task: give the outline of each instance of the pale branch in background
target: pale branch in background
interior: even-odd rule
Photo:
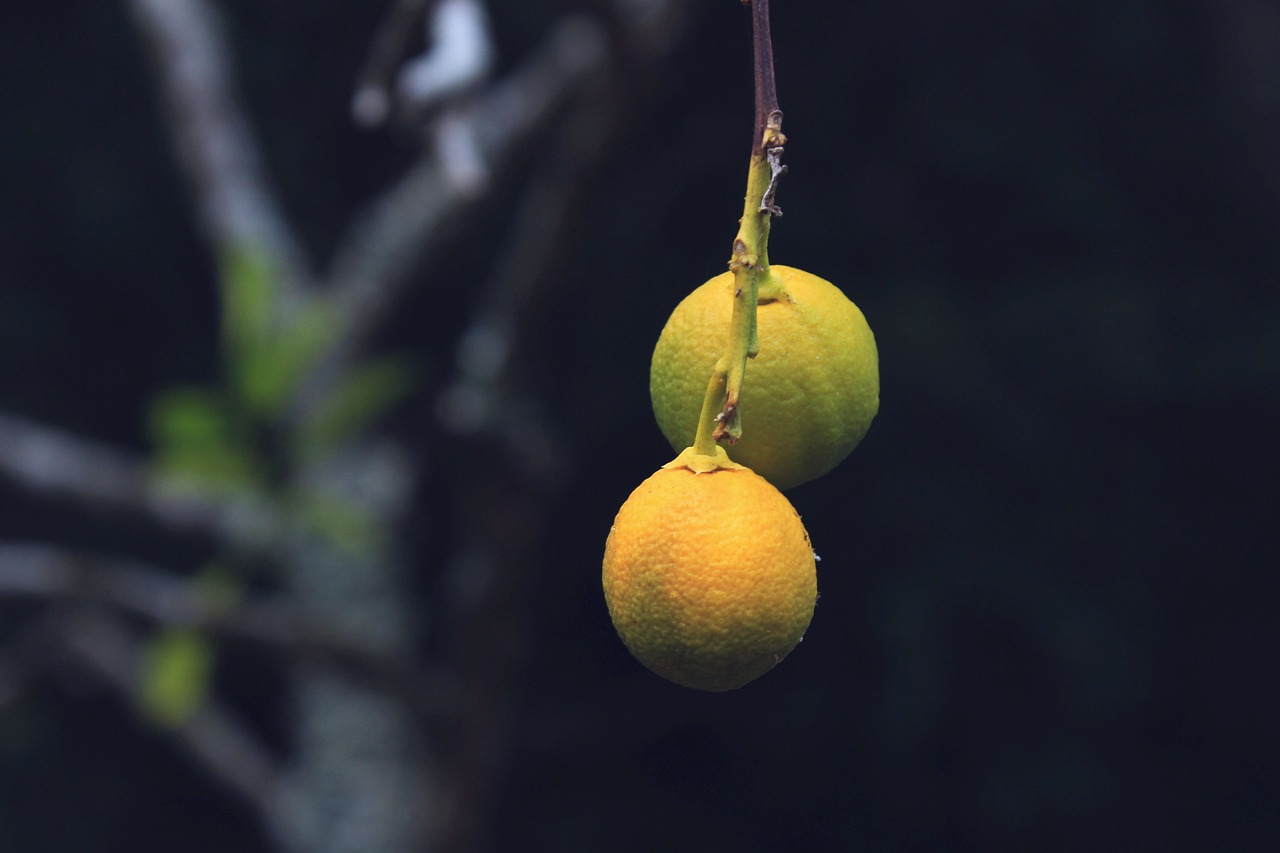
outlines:
[[[137,561],[84,555],[46,544],[4,542],[0,544],[0,597],[29,596],[51,601],[75,601],[109,607],[144,618],[164,627],[202,629],[216,634],[253,641],[286,650],[295,649],[356,659],[368,665],[379,659],[380,650],[366,648],[357,637],[344,635],[333,624],[320,623],[299,610],[291,598],[235,589],[220,590],[202,582],[199,576],[189,579]]]
[[[256,809],[276,798],[281,777],[277,761],[264,746],[241,725],[232,714],[215,700],[207,700],[186,719],[174,724],[168,731],[215,779]],[[65,615],[57,635],[74,660],[111,687],[130,703],[136,705],[142,702],[144,655],[144,640],[121,620],[96,609],[82,609]]]
[[[384,648],[371,646],[361,637],[301,609],[295,599],[278,594],[212,587],[199,576],[188,578],[133,560],[79,554],[51,544],[0,542],[0,598],[29,597],[48,602],[92,605],[146,619],[161,628],[206,630],[212,636],[255,643],[299,662],[330,666],[401,700],[424,719],[437,717],[455,708],[457,698],[442,679],[413,661],[389,655]]]
[[[487,508],[458,519],[454,555],[447,561],[435,598],[444,612],[442,628],[465,675],[463,689],[470,712],[457,730],[456,758],[450,767],[453,784],[444,793],[444,820],[437,836],[449,850],[484,849],[501,817],[495,795],[502,785],[506,758],[518,737],[524,714],[514,712],[521,659],[527,652],[520,640],[529,618],[521,593],[546,542],[547,507],[553,505],[572,472],[571,457],[535,391],[538,357],[529,344],[538,338],[539,309],[563,282],[564,250],[581,220],[579,205],[590,193],[600,165],[644,99],[644,86],[620,86],[621,80],[646,81],[657,79],[648,64],[657,63],[680,29],[680,5],[646,1],[636,14],[627,53],[631,66],[606,65],[582,83],[572,100],[540,139],[530,177],[486,275],[472,297],[473,315],[456,343],[453,376],[437,401],[437,417],[455,434],[483,438],[461,443],[468,476],[459,486],[463,504]],[[501,633],[483,627],[505,625]],[[522,521],[508,526],[512,515]]]
[[[491,175],[475,134],[470,117],[470,110],[465,103],[445,109],[433,123],[435,147],[441,170],[451,187],[457,191],[460,197],[480,197],[490,180]]]
[[[79,437],[17,416],[0,412],[0,476],[25,490],[46,497],[131,513],[173,531],[207,537],[235,550],[253,554],[269,553],[284,531],[283,522],[268,504],[243,495],[238,497],[218,496],[170,487],[148,470],[145,462],[127,451]]]
[[[399,0],[394,2],[373,40],[365,66],[359,74],[351,106],[353,118],[357,124],[368,127],[380,125],[388,119],[392,109],[391,81],[404,54],[411,35],[430,0]]]
[[[421,124],[427,115],[436,114],[430,125],[440,166],[452,185],[466,195],[481,193],[490,176],[471,126],[470,110],[464,101],[486,82],[496,61],[487,13],[479,0],[437,0],[427,13],[427,52],[404,63],[391,82],[394,63],[400,59],[412,13],[420,12],[421,0],[397,4],[382,28],[353,100],[352,111],[356,122],[370,127],[384,122],[393,113],[406,124]]]
[[[514,214],[509,233],[482,284],[476,290],[476,311],[455,347],[454,375],[438,400],[437,413],[444,426],[459,434],[482,432],[509,450],[511,459],[540,481],[549,482],[563,474],[560,453],[540,417],[530,411],[529,401],[521,398],[513,368],[518,360],[522,323],[555,279],[553,267],[559,260],[559,251],[576,221],[571,213],[577,197],[587,192],[608,140],[617,127],[620,105],[612,92],[600,86],[576,103],[548,137],[545,154],[536,161],[532,178]],[[509,428],[514,419],[522,425],[518,435]]]
[[[347,325],[347,335],[354,341],[363,340],[405,284],[414,262],[423,256],[471,199],[451,186],[434,152],[426,152],[413,168],[359,217],[340,245],[329,274]],[[476,97],[469,115],[478,151],[491,171],[504,163],[536,132],[544,127],[569,94],[605,61],[605,36],[599,25],[585,18],[571,18],[559,23],[538,51],[513,74]]]
[[[203,224],[213,245],[223,251],[252,245],[266,251],[285,297],[277,308],[286,320],[310,285],[309,263],[269,182],[256,139],[239,103],[226,58],[229,54],[214,7],[205,0],[127,0],[137,25],[151,50],[179,160],[191,181]]]
[[[520,660],[519,649],[493,641],[491,615],[518,624],[524,604],[514,592],[539,540],[558,455],[549,427],[538,465],[525,458],[539,441],[527,431],[519,453],[492,454],[464,489],[471,498],[502,494],[510,511],[466,516],[452,564],[481,559],[489,580],[469,602],[446,596],[424,615],[407,579],[412,567],[400,543],[377,537],[353,551],[297,519],[293,497],[318,497],[394,536],[411,505],[417,467],[406,463],[407,450],[385,437],[362,433],[319,459],[306,457],[288,470],[277,494],[231,498],[190,483],[183,492],[167,487],[134,455],[0,413],[0,476],[35,494],[126,512],[227,547],[227,557],[266,555],[280,571],[283,592],[212,595],[203,582],[130,560],[84,557],[44,543],[0,545],[0,597],[29,597],[46,603],[22,628],[42,628],[70,658],[136,705],[142,698],[146,629],[195,629],[213,642],[254,642],[283,656],[293,708],[289,755],[277,761],[212,697],[170,729],[194,760],[255,809],[283,849],[301,851],[415,851],[432,842],[473,850],[490,813],[512,727],[511,693]],[[254,133],[232,84],[230,49],[209,0],[127,0],[153,56],[172,138],[213,249],[261,253],[279,285],[267,310],[278,331],[307,303],[330,302],[338,325],[308,380],[290,388],[292,421],[280,425],[284,442],[357,367],[367,345],[416,279],[422,265],[526,150],[532,150],[537,169],[467,336],[479,362],[460,355],[458,385],[481,386],[501,411],[527,403],[511,390],[510,356],[555,257],[557,237],[573,224],[563,208],[584,185],[608,134],[627,124],[612,70],[625,59],[642,75],[674,40],[684,6],[664,0],[619,0],[609,4],[613,32],[593,18],[570,14],[551,26],[542,43],[505,78],[493,84],[494,49],[480,0],[438,0],[427,15],[429,50],[396,73],[410,33],[432,0],[397,0],[357,86],[353,110],[362,121],[386,120],[389,111],[429,118],[419,161],[353,221],[324,277],[316,278],[270,182]],[[30,655],[21,648],[0,662],[0,694],[17,695],[31,679]],[[451,650],[428,668],[418,657],[425,616],[444,622]],[[467,728],[452,749],[440,748],[438,723]],[[502,528],[511,513],[529,515],[528,529],[519,537]],[[612,35],[626,48],[609,50]]]
[[[459,488],[467,505],[492,505],[488,495],[525,495],[512,509],[526,522],[515,526],[533,532],[523,536],[499,533],[512,513],[498,508],[486,518],[460,518],[454,555],[447,561],[434,599],[442,605],[442,632],[464,666],[463,688],[469,714],[455,729],[453,784],[443,794],[442,824],[437,835],[446,850],[483,848],[496,817],[494,799],[517,722],[511,710],[524,648],[519,640],[527,617],[519,591],[533,570],[546,511],[567,479],[565,448],[521,370],[538,303],[563,279],[555,273],[566,233],[575,226],[574,205],[593,177],[620,108],[614,93],[603,86],[592,86],[547,133],[534,173],[487,274],[472,296],[476,309],[456,348],[454,378],[438,400],[437,414],[444,425],[459,435],[482,435],[484,450],[465,462],[470,475]],[[507,626],[499,636],[483,627],[497,624]],[[475,453],[476,442],[466,442],[461,452]]]
[[[428,14],[428,51],[404,64],[395,78],[395,94],[404,110],[410,113],[419,113],[474,90],[487,78],[496,61],[496,50],[493,45],[487,13],[479,0],[437,0]]]
[[[411,273],[478,199],[474,192],[451,176],[435,152],[426,152],[416,164],[359,217],[340,243],[327,277],[342,326],[316,380],[327,386],[342,372],[393,308],[412,280]],[[572,17],[558,23],[538,50],[522,67],[469,102],[465,116],[481,168],[494,175],[552,119],[566,98],[606,62],[606,37],[600,25],[586,18]],[[299,415],[305,415],[308,404],[319,396],[304,392]]]

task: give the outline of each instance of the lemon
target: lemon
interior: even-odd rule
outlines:
[[[730,462],[720,447],[717,460],[688,451],[644,481],[621,506],[607,541],[603,565],[603,586],[609,613],[624,644],[643,665],[664,678],[691,688],[718,692],[738,688],[770,670],[799,643],[811,620],[816,600],[815,556],[801,519],[785,496],[755,472]]]
[[[833,284],[811,273],[775,264],[760,285],[761,297],[757,312],[759,355],[748,361],[740,403],[743,436],[727,450],[730,458],[752,469],[784,490],[826,474],[850,453],[865,435],[879,408],[878,356],[874,337],[861,311]],[[675,450],[693,442],[709,377],[726,344],[733,302],[734,276],[729,271],[703,284],[681,302],[669,318],[651,358],[650,394],[659,426]]]

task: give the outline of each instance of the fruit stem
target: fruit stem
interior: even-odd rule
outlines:
[[[756,315],[762,282],[770,299],[776,297],[776,287],[770,278],[767,246],[772,215],[782,215],[774,202],[779,177],[787,171],[781,160],[786,139],[782,131],[782,112],[778,109],[769,21],[768,0],[751,0],[753,15],[754,70],[756,118],[743,213],[733,244],[729,267],[734,275],[734,298],[727,349],[717,362],[707,387],[694,444],[696,454],[712,456],[719,440],[733,444],[742,436],[740,401],[747,360],[757,354],[759,347]]]

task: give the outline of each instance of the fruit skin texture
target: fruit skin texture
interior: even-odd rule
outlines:
[[[760,354],[748,361],[740,403],[743,437],[728,449],[730,458],[756,471],[782,490],[826,474],[850,453],[865,435],[879,408],[878,356],[875,339],[861,311],[833,284],[807,272],[773,264],[769,280],[762,279],[757,317]],[[725,348],[733,302],[734,276],[727,272],[704,283],[678,305],[662,331],[651,361],[650,392],[657,423],[673,448],[679,450],[693,442],[709,377]]]
[[[699,474],[679,466],[662,468],[636,488],[619,511],[607,541],[603,566],[603,587],[610,615],[622,640],[635,657],[651,671],[678,684],[702,690],[725,691],[740,687],[770,670],[799,643],[810,622],[817,597],[814,553],[802,522],[788,500],[773,486],[750,470],[736,466]]]

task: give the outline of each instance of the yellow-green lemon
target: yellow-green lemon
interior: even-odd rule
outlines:
[[[767,279],[762,279],[757,314],[759,355],[748,361],[740,403],[742,440],[727,448],[730,458],[752,469],[781,489],[789,488],[827,473],[849,454],[865,435],[879,407],[878,356],[874,337],[861,311],[835,285],[813,274],[782,265],[772,265]],[[693,442],[709,377],[727,345],[735,278],[728,271],[703,284],[680,303],[662,331],[651,361],[650,389],[658,425],[674,449],[685,448]]]

